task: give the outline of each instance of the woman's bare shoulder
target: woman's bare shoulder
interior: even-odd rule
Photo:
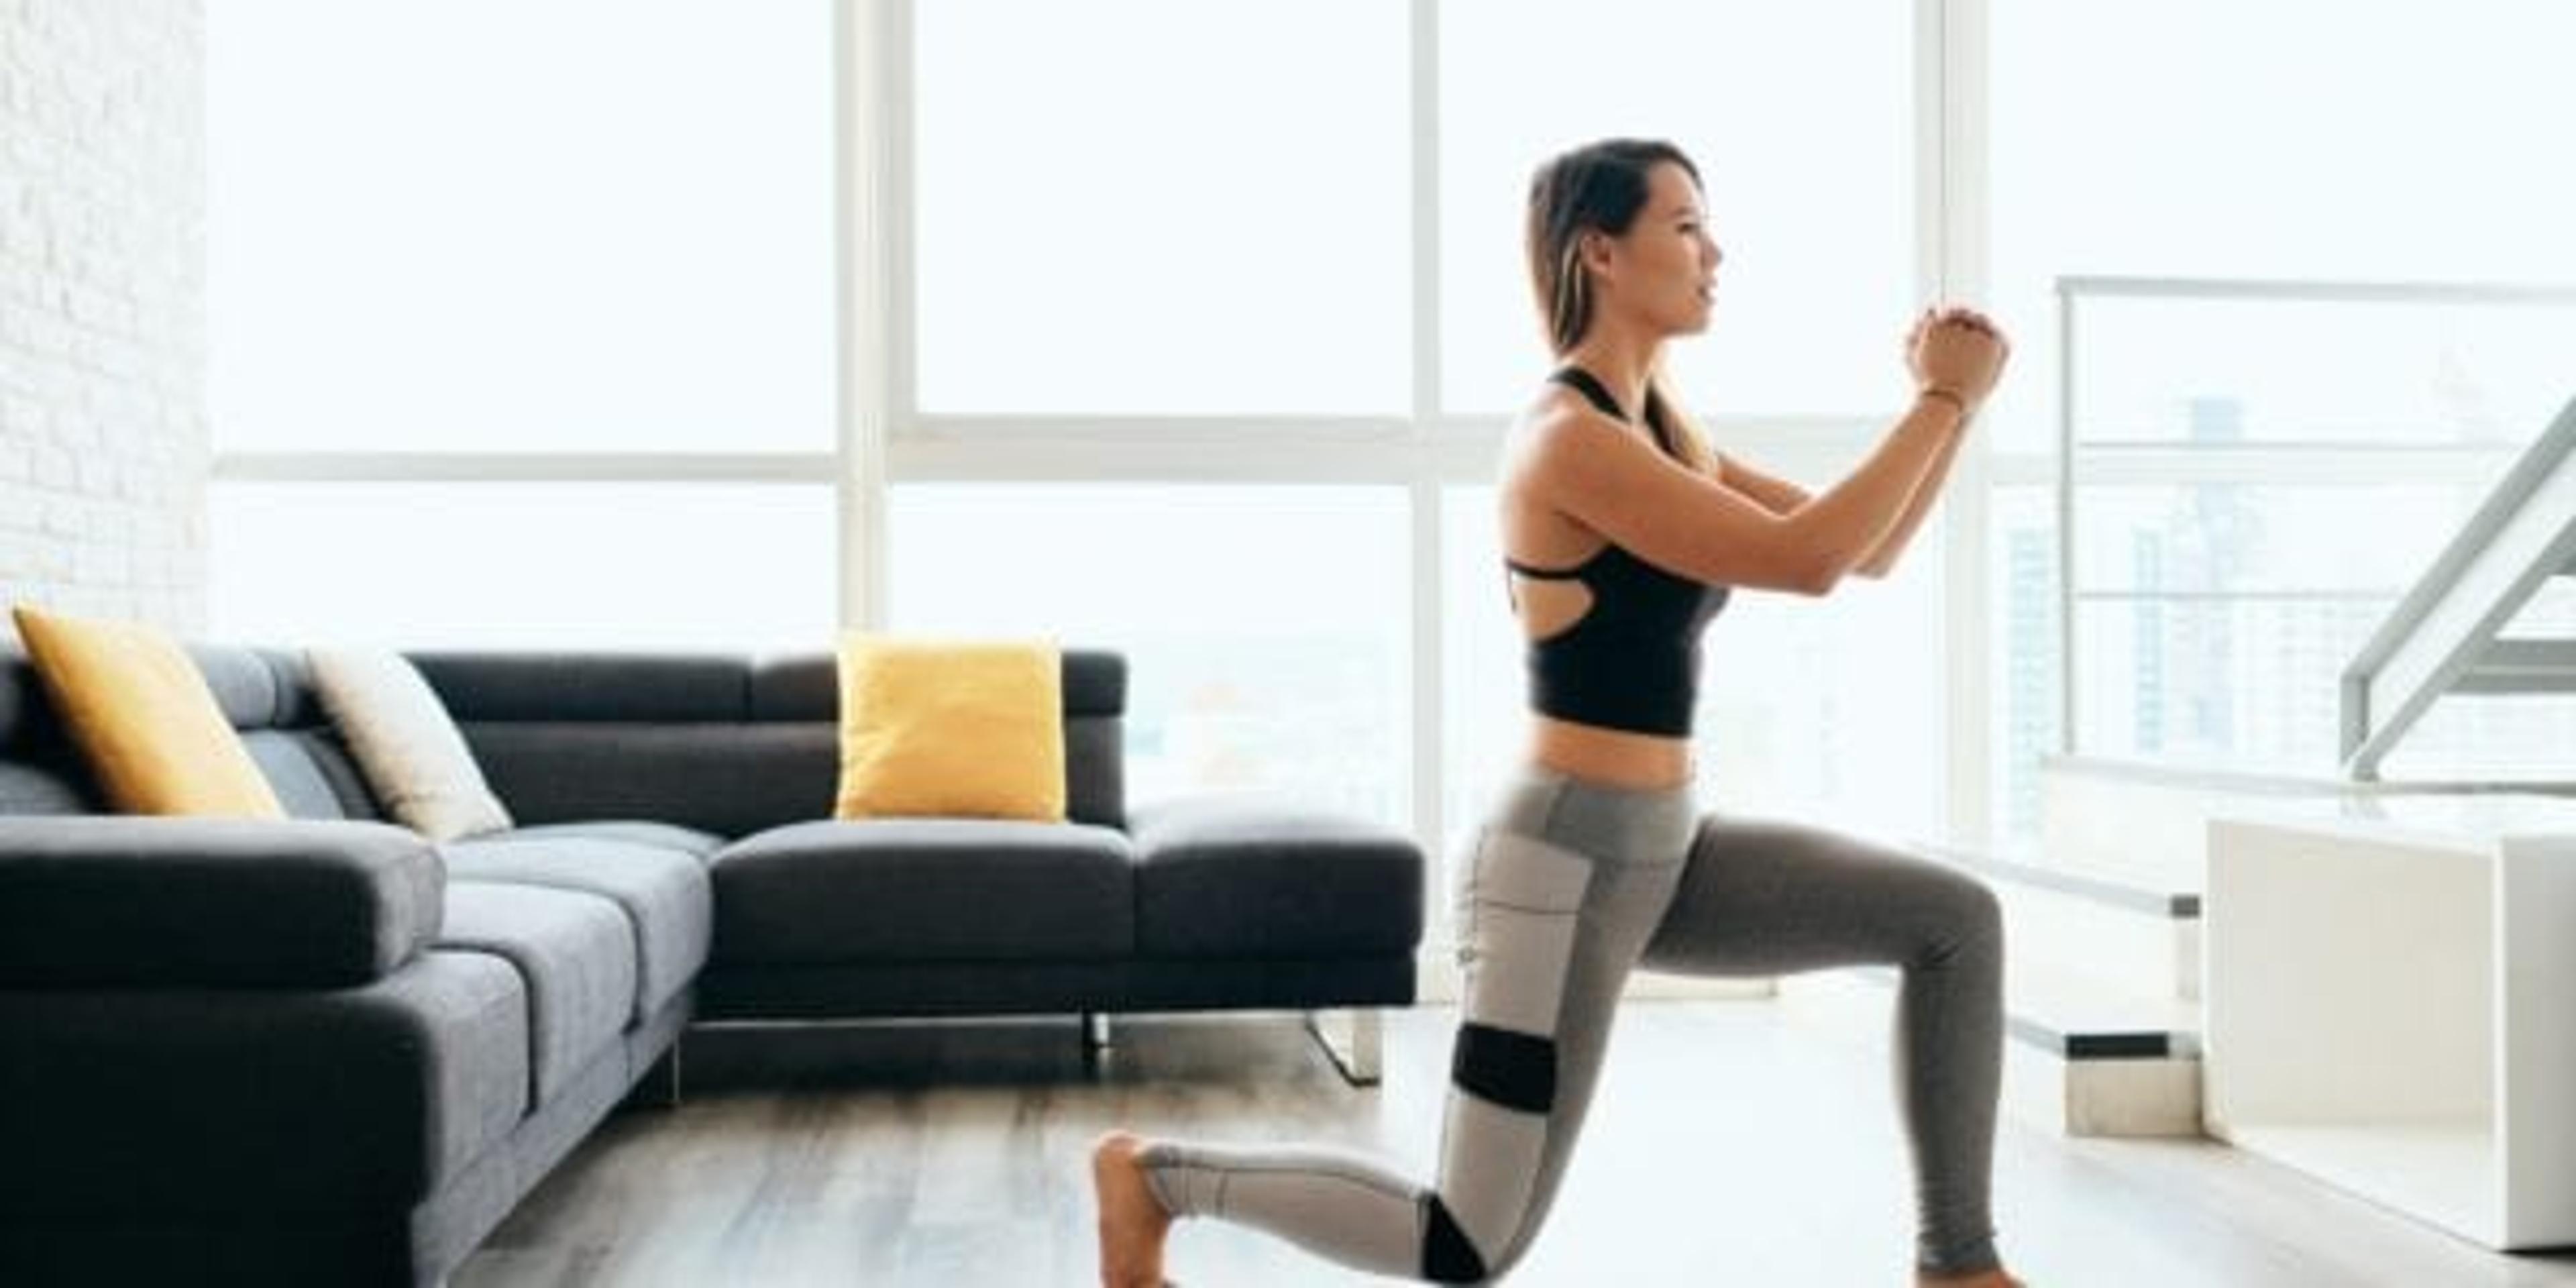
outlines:
[[[1534,400],[1515,422],[1504,448],[1501,474],[1506,488],[1551,501],[1551,508],[1572,509],[1564,500],[1567,494],[1619,491],[1635,485],[1641,473],[1652,473],[1667,465],[1662,453],[1640,432],[1600,411],[1572,390]]]
[[[1505,435],[1504,456],[1507,473],[1544,468],[1564,451],[1606,431],[1617,433],[1621,427],[1572,390],[1551,384],[1522,408]]]

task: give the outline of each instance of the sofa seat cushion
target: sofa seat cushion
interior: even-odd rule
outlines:
[[[476,839],[487,841],[547,841],[566,838],[611,841],[677,850],[702,861],[710,858],[726,844],[725,838],[696,829],[668,823],[639,820],[604,820],[554,823],[522,827]]]
[[[908,960],[969,961],[1118,958],[1133,952],[1132,850],[1122,832],[1088,824],[956,819],[881,819],[809,822],[775,828],[738,841],[715,856],[711,870],[717,893],[716,955],[721,962],[774,965]]]
[[[706,868],[692,856],[667,847],[576,837],[516,840],[506,834],[494,839],[475,838],[442,846],[451,882],[493,882],[587,892],[613,901],[625,915],[636,948],[637,970],[631,1017],[637,1023],[649,1017],[689,985],[706,960],[711,924],[710,891]]]
[[[1130,818],[1136,854],[1138,956],[1146,958],[1318,958],[1403,954],[1419,942],[1424,914],[1424,863],[1418,845],[1394,829],[1250,797],[1209,796],[1138,809]]]
[[[602,896],[581,891],[496,882],[458,881],[447,888],[444,928],[438,942],[441,949],[483,951],[506,959],[520,975],[528,1001],[532,1104],[548,1104],[571,1078],[623,1033],[638,994],[636,943],[620,906]]]

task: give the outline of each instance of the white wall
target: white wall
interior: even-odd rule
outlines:
[[[0,600],[34,599],[64,610],[154,621],[183,632],[199,631],[204,620],[204,513],[207,449],[203,223],[205,218],[204,15],[201,0],[0,0]]]

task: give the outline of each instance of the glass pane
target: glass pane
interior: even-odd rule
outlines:
[[[211,618],[217,638],[299,645],[333,640],[424,647],[823,651],[833,646],[835,615],[833,493],[820,485],[359,483],[227,484],[211,494]]]
[[[2507,624],[2501,633],[2504,637],[2558,639],[2576,638],[2576,581],[2562,575],[2546,581]]]
[[[1131,801],[1217,789],[1262,789],[1410,830],[1410,567],[1403,491],[1365,487],[919,484],[894,487],[889,517],[890,623],[896,630],[927,633],[1049,635],[1072,647],[1117,648],[1128,657],[1127,774]]]
[[[2108,440],[2222,446],[2234,444],[2367,443],[2434,447],[2518,445],[2536,438],[2576,393],[2568,362],[2576,349],[2576,297],[2563,305],[2370,303],[2203,298],[2153,299],[2087,297],[2081,302],[2077,337],[2078,444]]]
[[[827,450],[834,437],[834,295],[831,6],[821,0],[741,5],[690,0],[462,0],[434,5],[346,4],[331,0],[226,0],[207,14],[209,387],[217,449],[481,450]]]
[[[2083,486],[2076,489],[2077,593],[2110,592],[2248,593],[2365,592],[2391,597],[2412,585],[2485,497],[2488,484],[2307,486],[2208,483],[2148,486]]]
[[[2453,696],[2437,700],[2382,764],[2383,777],[2392,781],[2512,782],[2567,783],[2576,760],[2576,695]]]
[[[1709,335],[1676,346],[1670,364],[1686,403],[1714,414],[1882,412],[1907,386],[1896,352],[1915,300],[1911,8],[1873,3],[1737,6],[1650,0],[1607,0],[1583,8],[1577,32],[1565,5],[1530,0],[1443,4],[1440,17],[1442,403],[1447,411],[1492,412],[1520,406],[1550,362],[1525,270],[1522,229],[1529,177],[1547,156],[1591,139],[1620,135],[1670,138],[1690,154],[1705,179],[1713,232],[1727,256],[1719,275],[1719,307]],[[1585,33],[1631,32],[1611,56],[1594,56]]]
[[[2519,694],[2515,695],[2460,695],[2437,700],[2383,762],[2383,776],[2393,780],[2539,781],[2565,784],[2576,764],[2576,694]],[[2565,641],[2576,638],[2576,581],[2561,576],[2544,582],[2537,593],[2512,617],[2501,634],[2508,638]]]
[[[915,6],[918,397],[922,411],[942,413],[1405,413],[1411,404],[1409,21],[1406,6],[1361,0],[1215,5],[1168,0],[1064,4],[1040,0],[940,0]]]
[[[2576,118],[2576,79],[2564,75],[2564,51],[2576,45],[2576,8],[2553,0],[2498,0],[2370,5],[2294,0],[2249,5],[2217,0],[2141,5],[2116,0],[1993,5],[1990,32],[1991,301],[2018,338],[2014,370],[1989,412],[2002,446],[2045,451],[2053,439],[2057,373],[2053,279],[2066,274],[2325,280],[2437,280],[2576,283],[2576,189],[2559,163],[2561,122]],[[2248,355],[2293,359],[2307,346],[2272,337]]]
[[[2346,600],[2268,601],[2227,600],[2078,602],[2078,749],[2088,754],[2131,756],[2178,764],[2309,773],[2334,773],[2338,767],[2339,693],[2341,672],[2396,602],[2394,595]]]
[[[1824,600],[1740,590],[1709,630],[1695,742],[1703,807],[1748,814],[1784,814],[1895,836],[1936,837],[1943,819],[1941,595],[1939,523],[1926,524],[1896,575],[1881,583],[1854,580]],[[1446,814],[1455,847],[1491,807],[1493,786],[1520,761],[1527,733],[1524,649],[1501,578],[1494,491],[1489,486],[1444,489],[1444,678],[1450,727],[1444,770]],[[1773,471],[1814,480],[1829,477],[1821,468]]]
[[[2062,673],[2057,574],[2059,552],[2054,489],[2042,487],[2006,486],[1996,488],[1989,503],[1993,537],[1989,544],[1990,640],[1989,694],[1993,703],[1990,817],[1996,839],[2008,845],[2036,845],[2041,823],[2041,759],[2060,749]]]
[[[1919,530],[1905,568],[1885,582],[1848,581],[1824,600],[1758,592],[1742,592],[1711,631],[1698,741],[1703,795],[1718,809],[1751,814],[1786,813],[1890,837],[1927,838],[1942,835],[1947,787],[1943,713],[1942,520],[1937,514]]]

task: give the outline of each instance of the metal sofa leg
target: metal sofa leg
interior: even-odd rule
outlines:
[[[1080,1022],[1081,1052],[1086,1065],[1096,1061],[1102,1052],[1111,1045],[1109,1016],[1105,1013],[1085,1011],[1081,1013]]]
[[[1379,1008],[1358,1008],[1307,1012],[1305,1024],[1343,1077],[1353,1086],[1375,1086],[1381,1082],[1382,1012]]]
[[[635,1108],[676,1109],[682,1102],[682,1040],[675,1037],[671,1045],[644,1074],[630,1090],[626,1098],[626,1106]]]

